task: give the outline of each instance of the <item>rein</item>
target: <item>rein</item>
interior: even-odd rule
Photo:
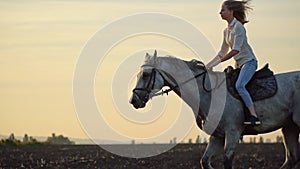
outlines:
[[[182,82],[179,84],[177,84],[173,87],[166,90],[162,90],[161,92],[157,92],[157,93],[150,94],[150,98],[161,95],[166,94],[168,95],[169,91],[170,93],[174,88],[178,88],[178,87],[187,83],[192,80],[197,78],[203,75],[204,75],[204,77],[206,77],[207,70],[205,68],[205,71],[196,75],[193,77],[188,79],[183,82]],[[206,89],[204,84],[205,82],[205,78],[204,78],[203,82],[203,87],[206,92],[211,92],[211,90]],[[164,80],[166,79],[162,76]]]

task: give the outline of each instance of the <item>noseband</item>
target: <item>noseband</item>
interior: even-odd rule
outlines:
[[[147,96],[146,98],[148,99],[151,92],[154,88],[155,82],[156,70],[157,69],[153,68],[150,75],[150,80],[149,80],[147,85],[146,88],[137,88],[133,89],[133,91],[131,92],[135,93],[135,91],[139,90],[147,92]],[[151,84],[152,82],[152,86]]]

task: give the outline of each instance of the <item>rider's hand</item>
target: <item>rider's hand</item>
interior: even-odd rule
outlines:
[[[207,70],[212,70],[213,69],[213,65],[210,63],[209,63],[205,66]]]
[[[206,67],[208,70],[213,68],[215,66],[219,64],[220,62],[221,64],[221,60],[219,56],[217,56],[207,64]]]

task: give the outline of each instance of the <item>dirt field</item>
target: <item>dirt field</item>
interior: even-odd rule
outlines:
[[[79,169],[88,168],[115,169],[196,169],[200,168],[199,160],[203,153],[206,145],[200,145],[180,144],[167,152],[150,158],[137,159],[121,157],[110,153],[94,145],[72,145],[68,146],[40,145],[12,146],[0,146],[0,169],[15,168],[81,168]],[[282,144],[240,144],[238,147],[235,158],[234,165],[236,169],[278,169],[284,161],[284,148]],[[219,155],[213,159],[213,166],[217,169],[222,168],[223,155]],[[130,146],[126,145],[124,148],[130,149]]]

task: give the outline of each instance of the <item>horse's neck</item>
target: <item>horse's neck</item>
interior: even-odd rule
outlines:
[[[193,112],[197,115],[198,111],[202,111],[203,115],[205,116],[205,115],[208,111],[209,106],[210,102],[210,93],[204,91],[202,86],[203,76],[202,76],[195,79],[191,80],[186,83],[179,85],[179,87],[178,88],[174,88],[174,92],[180,97],[192,108]],[[191,70],[184,61],[168,59],[165,60],[160,62],[159,67],[161,69],[162,69],[174,78],[177,84],[178,84],[194,77],[195,72],[192,72]],[[175,86],[170,86],[171,88]],[[200,101],[200,97],[201,95],[201,99]],[[201,71],[198,72],[201,73]]]
[[[176,94],[182,98],[192,109],[196,117],[199,113],[202,117],[206,118],[211,110],[210,111],[211,106],[220,111],[224,111],[222,109],[222,105],[225,105],[226,99],[226,80],[223,72],[209,72],[209,78],[207,73],[206,76],[204,83],[203,84],[204,76],[197,77],[196,79],[189,82],[183,85],[179,88],[174,89]],[[204,86],[206,89],[208,90],[204,90]]]

